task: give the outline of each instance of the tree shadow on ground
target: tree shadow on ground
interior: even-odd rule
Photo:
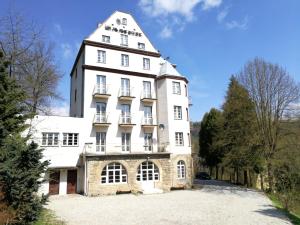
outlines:
[[[274,217],[281,219],[287,222],[286,224],[290,224],[290,220],[287,217],[286,213],[285,213],[281,210],[279,210],[270,205],[264,205],[264,207],[268,207],[268,208],[256,210],[254,212],[262,214],[267,216]]]

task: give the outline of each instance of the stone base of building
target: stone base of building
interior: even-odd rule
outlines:
[[[153,188],[162,190],[167,193],[172,188],[190,188],[192,185],[192,159],[190,155],[180,155],[176,154],[176,156],[169,153],[152,153],[150,154],[135,154],[113,155],[90,155],[85,157],[86,163],[86,173],[87,177],[86,184],[86,194],[89,196],[106,195],[127,192],[143,193],[145,186],[153,185]],[[127,175],[127,182],[121,183],[101,183],[101,174],[104,168],[111,163],[119,163],[126,169]],[[154,181],[138,181],[137,179],[138,169],[143,162],[151,162],[155,164],[159,171],[159,179]],[[177,166],[179,161],[183,161],[185,165],[185,172],[184,177],[178,178],[178,168]]]

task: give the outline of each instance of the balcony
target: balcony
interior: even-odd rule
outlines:
[[[126,127],[124,128],[128,127],[129,128],[135,126],[133,125],[137,125],[132,122],[132,115],[130,114],[121,114],[119,120],[119,126],[122,127]]]
[[[143,92],[141,96],[141,101],[144,103],[152,103],[156,101],[157,100],[151,92]]]
[[[132,93],[133,93],[133,89],[127,88],[121,88],[119,91],[119,95],[118,95],[119,100],[126,101],[131,101],[135,98]]]
[[[97,127],[108,127],[111,123],[108,122],[108,117],[105,112],[101,112],[103,113],[96,113],[93,120],[93,125]]]
[[[157,126],[157,124],[155,124],[152,116],[147,116],[149,117],[143,117],[142,124],[140,125],[144,128],[153,128]]]
[[[130,153],[131,147],[130,145],[122,145],[122,153]]]
[[[101,153],[105,154],[106,150],[106,145],[104,145],[96,144],[96,153]]]
[[[153,152],[153,146],[151,145],[144,145],[144,151],[147,152]]]
[[[104,84],[96,84],[94,88],[93,95],[94,98],[101,99],[107,99],[112,95],[108,93],[108,86]]]

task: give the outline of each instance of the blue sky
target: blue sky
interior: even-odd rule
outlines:
[[[245,0],[241,1],[227,0],[126,0],[119,1],[91,0],[78,1],[72,0],[54,0],[48,1],[28,0],[24,1],[18,0],[13,1],[1,0],[0,16],[4,15],[11,6],[20,11],[28,18],[34,20],[43,27],[48,39],[55,43],[55,57],[64,76],[58,89],[65,99],[65,102],[56,103],[58,112],[69,105],[69,74],[81,41],[95,29],[97,24],[103,21],[116,10],[125,11],[132,14],[157,49],[162,53],[163,57],[170,57],[171,62],[177,64],[179,72],[188,77],[190,84],[190,94],[193,100],[193,105],[191,109],[191,117],[193,121],[200,121],[204,113],[209,111],[211,107],[221,107],[230,75],[238,72],[246,62],[257,56],[262,57],[268,61],[282,65],[300,83],[300,0]]]

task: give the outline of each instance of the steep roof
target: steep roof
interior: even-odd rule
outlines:
[[[182,77],[182,76],[174,67],[169,61],[165,60],[164,61],[161,66],[159,76],[166,75],[177,76]]]

